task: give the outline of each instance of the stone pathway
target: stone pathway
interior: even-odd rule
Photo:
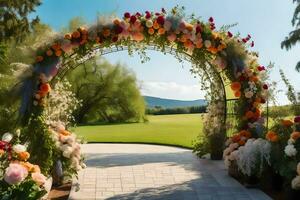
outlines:
[[[253,189],[246,189],[236,181],[228,176],[222,161],[215,161],[199,159],[189,150],[180,148],[155,145],[131,144],[87,144],[82,146],[83,151],[86,155],[86,163],[88,167],[80,172],[78,182],[75,181],[70,194],[69,200],[91,200],[98,199],[121,200],[205,200],[269,200],[269,197],[259,190]],[[80,185],[80,190],[78,191],[78,185]]]

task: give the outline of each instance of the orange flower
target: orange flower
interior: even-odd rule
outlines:
[[[68,131],[66,130],[65,130],[64,130],[60,132],[62,135],[67,136],[72,134]]]
[[[80,37],[80,32],[79,31],[75,31],[72,33],[72,37],[76,39]]]
[[[72,35],[68,33],[69,34],[65,34],[64,38],[70,40],[72,39]]]
[[[46,53],[47,55],[48,56],[52,56],[53,54],[53,52],[50,48],[49,51],[48,49]]]
[[[18,156],[20,160],[27,161],[29,159],[30,155],[28,152],[22,152],[18,153]]]
[[[57,43],[54,43],[51,48],[55,50],[56,51],[60,50],[61,49],[61,45]]]
[[[0,149],[0,157],[5,153],[4,150]]]
[[[290,120],[282,120],[282,125],[288,127],[292,126],[293,124],[294,123]]]
[[[196,48],[202,48],[203,47],[203,43],[200,41],[198,42],[196,42]]]
[[[149,34],[152,35],[153,35],[155,31],[154,30],[153,28],[149,28],[148,31]]]
[[[208,51],[214,54],[216,54],[218,51],[218,49],[214,47],[212,47],[212,46],[208,48]]]
[[[251,111],[247,111],[245,115],[246,118],[249,119],[253,118],[254,117],[254,113]]]
[[[166,32],[164,28],[159,28],[158,30],[158,34],[161,35],[165,34],[165,32]]]
[[[109,37],[110,35],[110,29],[106,28],[107,29],[104,29],[102,33],[104,37]]]
[[[236,91],[234,94],[235,97],[239,98],[241,96],[241,92],[240,91]]]
[[[233,134],[232,138],[231,138],[234,143],[239,142],[241,140],[241,136],[238,134],[234,135]]]
[[[295,132],[292,133],[290,137],[295,140],[299,139],[300,137],[300,132],[295,131]]]
[[[153,24],[153,28],[155,29],[159,29],[160,27],[160,26],[157,22],[156,20]]]
[[[50,92],[51,91],[51,87],[50,84],[46,83],[45,83],[40,86],[40,90],[41,92],[46,94]]]
[[[193,25],[189,23],[185,23],[185,26],[188,31],[193,31]]]
[[[34,165],[28,162],[19,162],[21,165],[25,167],[28,171],[32,171],[32,170],[34,166]]]
[[[234,91],[239,91],[241,89],[241,85],[240,82],[235,82],[231,83],[231,89]]]
[[[257,76],[252,76],[248,79],[253,82],[257,82],[259,80]]]
[[[246,130],[242,130],[241,132],[240,130],[240,134],[239,132],[240,136],[242,136],[248,138],[252,137],[251,136],[251,132],[250,132]]]
[[[273,131],[269,131],[266,135],[266,139],[272,142],[277,142],[279,139],[278,135],[274,132]]]
[[[62,55],[62,51],[61,50],[57,50],[56,52],[55,50],[55,55],[58,57]]]
[[[245,143],[245,140],[241,140],[237,143],[242,146],[245,145],[246,141]]]
[[[32,171],[37,173],[41,173],[40,167],[37,165],[33,165],[32,170],[31,168]]]
[[[44,57],[43,59],[43,56],[37,56],[36,58],[36,62],[40,62],[43,61]]]

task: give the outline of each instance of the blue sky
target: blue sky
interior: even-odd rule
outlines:
[[[260,63],[265,66],[270,62],[274,62],[276,66],[272,73],[271,79],[279,83],[279,89],[285,90],[278,72],[279,68],[282,68],[297,90],[300,86],[299,75],[294,69],[295,65],[300,58],[299,53],[299,45],[288,51],[281,49],[280,44],[283,39],[292,30],[291,19],[295,6],[291,0],[228,0],[224,1],[218,0],[114,0],[42,0],[43,4],[38,8],[36,13],[40,18],[42,22],[48,24],[58,31],[67,24],[70,19],[76,16],[81,16],[89,23],[96,22],[97,16],[113,13],[121,17],[127,11],[131,12],[158,11],[163,7],[168,11],[177,4],[185,6],[187,15],[193,13],[197,16],[201,16],[203,20],[207,20],[212,15],[215,19],[217,27],[227,24],[239,23],[238,25],[231,29],[232,32],[244,35],[251,34],[255,42],[254,50],[258,51],[260,55]],[[148,52],[151,59],[147,64],[141,64],[138,56],[128,57],[127,52],[120,52],[106,56],[111,62],[120,62],[125,63],[136,72],[138,79],[142,81],[143,93],[151,95],[170,98],[187,99],[195,99],[203,96],[203,92],[194,91],[197,89],[198,80],[192,78],[188,71],[189,67],[189,63],[184,63],[184,68],[171,56],[166,56],[157,52]],[[281,104],[288,103],[282,92],[278,97]]]

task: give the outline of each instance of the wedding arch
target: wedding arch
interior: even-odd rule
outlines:
[[[36,53],[36,60],[33,64],[33,74],[24,81],[22,88],[22,102],[20,112],[23,125],[32,131],[28,137],[36,138],[31,142],[38,142],[45,140],[43,144],[49,144],[44,138],[49,137],[49,130],[59,130],[46,122],[44,110],[47,106],[47,97],[55,83],[60,80],[70,71],[91,58],[113,52],[127,50],[130,54],[135,51],[139,53],[143,60],[147,60],[146,50],[154,50],[173,55],[181,61],[186,59],[192,64],[191,72],[201,78],[202,87],[208,91],[209,108],[206,124],[209,129],[207,134],[217,145],[211,151],[217,150],[221,156],[226,137],[227,117],[227,101],[232,94],[236,100],[237,130],[238,134],[236,139],[239,145],[244,145],[246,140],[251,137],[255,137],[265,127],[261,115],[261,107],[266,102],[268,86],[265,82],[265,67],[259,65],[257,59],[258,55],[254,52],[249,51],[248,48],[253,47],[254,43],[249,35],[243,38],[228,31],[229,26],[223,26],[220,30],[216,30],[214,19],[210,17],[206,23],[193,16],[186,18],[182,9],[176,7],[167,13],[163,8],[161,12],[130,13],[126,12],[122,19],[116,18],[109,22],[98,23],[89,27],[80,27],[72,32],[58,37],[41,47]],[[46,157],[40,159],[45,161]],[[47,148],[51,150],[56,148]]]

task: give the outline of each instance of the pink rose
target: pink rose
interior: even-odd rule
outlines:
[[[20,183],[21,182],[28,176],[28,172],[26,168],[23,166],[19,164],[15,163],[11,163],[9,166],[9,167],[6,168],[4,176],[4,180],[9,184],[11,185]]]
[[[32,178],[39,186],[44,184],[46,182],[46,178],[43,174],[36,172],[31,174]]]

